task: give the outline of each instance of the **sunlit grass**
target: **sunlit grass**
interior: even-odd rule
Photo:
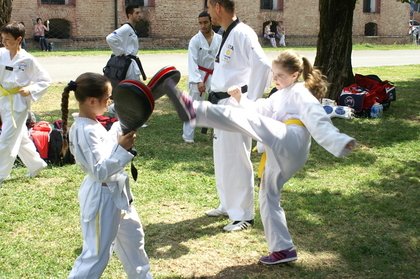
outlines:
[[[344,132],[358,139],[358,149],[346,159],[336,159],[313,141],[310,159],[304,169],[295,175],[285,186],[282,199],[291,233],[298,250],[299,259],[296,263],[280,266],[268,267],[257,264],[257,259],[268,251],[259,214],[258,189],[255,189],[256,224],[252,230],[235,233],[223,233],[222,228],[228,221],[224,219],[204,217],[204,211],[218,204],[213,174],[212,143],[210,137],[197,132],[196,143],[192,145],[184,143],[181,138],[182,125],[165,96],[157,102],[154,113],[148,122],[149,126],[138,131],[136,147],[139,152],[135,162],[139,169],[139,181],[132,185],[136,207],[141,217],[146,236],[146,249],[150,257],[154,278],[418,278],[420,170],[420,65],[413,66],[366,68],[355,69],[354,73],[373,74],[394,82],[397,87],[397,99],[380,119],[334,119],[334,123]],[[25,168],[15,167],[11,180],[4,182],[0,191],[0,279],[41,278],[66,278],[81,248],[82,242],[79,223],[77,192],[84,175],[75,164],[61,167],[50,167],[33,179],[25,178]],[[55,84],[33,109],[40,120],[52,121],[60,117],[60,94],[65,84]],[[102,278],[127,278],[117,257],[113,257]],[[73,96],[70,103],[71,111],[78,110]],[[254,153],[252,159],[256,168],[260,157]],[[185,77],[181,80],[180,87],[186,88]]]

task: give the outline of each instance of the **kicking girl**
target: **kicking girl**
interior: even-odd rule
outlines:
[[[70,129],[68,140],[69,147],[77,163],[86,174],[79,191],[79,198],[81,214],[81,225],[83,236],[83,249],[81,255],[77,258],[68,278],[99,278],[104,270],[114,249],[120,259],[129,278],[152,278],[149,269],[149,260],[144,249],[144,232],[138,215],[132,203],[132,196],[129,186],[129,177],[124,171],[125,165],[131,161],[134,156],[127,150],[133,147],[135,138],[135,132],[131,132],[125,135],[120,134],[121,129],[119,124],[114,124],[109,132],[96,120],[96,116],[101,115],[107,110],[112,89],[110,82],[106,77],[95,73],[84,73],[65,87],[62,96],[63,135],[67,135],[68,104],[70,91],[75,91],[75,97],[79,104],[79,113]]]
[[[290,51],[281,53],[272,63],[273,78],[278,92],[267,99],[259,99],[255,103],[249,102],[247,98],[241,98],[241,92],[239,88],[232,88],[228,92],[238,103],[238,107],[214,105],[208,102],[193,102],[184,94],[180,94],[174,90],[168,94],[182,120],[189,121],[197,126],[211,127],[245,134],[264,144],[267,158],[259,194],[260,212],[266,238],[271,254],[261,257],[259,261],[264,264],[277,264],[297,260],[297,253],[288,230],[284,211],[280,204],[281,191],[285,183],[298,171],[303,167],[308,158],[312,138],[329,152],[338,157],[346,156],[355,146],[355,140],[345,134],[339,132],[325,112],[319,101],[327,91],[327,83],[319,70],[314,69],[308,60]],[[304,82],[298,82],[299,76],[303,76]]]

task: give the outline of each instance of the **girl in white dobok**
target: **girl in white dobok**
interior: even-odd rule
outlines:
[[[80,214],[83,239],[83,249],[80,255],[76,260],[68,278],[100,278],[109,260],[111,254],[114,249],[123,265],[129,279],[151,279],[152,277],[149,271],[149,260],[144,249],[144,232],[138,215],[132,203],[132,196],[129,185],[129,177],[124,171],[124,167],[132,160],[133,156],[128,150],[134,146],[135,132],[131,132],[125,135],[120,134],[121,128],[118,121],[114,124],[109,132],[96,120],[96,116],[101,115],[107,110],[112,89],[111,84],[107,78],[99,74],[93,73],[84,73],[65,87],[62,97],[63,134],[67,135],[68,104],[70,91],[74,91],[75,97],[79,104],[79,113],[70,129],[69,136],[69,147],[77,163],[86,174],[79,191]]]
[[[238,102],[238,107],[214,105],[208,102],[193,102],[184,94],[173,93],[169,96],[174,103],[180,117],[184,121],[189,121],[197,126],[211,127],[246,134],[264,145],[267,158],[259,194],[260,212],[266,239],[268,243],[270,254],[260,258],[260,262],[267,264],[275,264],[293,261],[297,259],[297,254],[288,230],[284,211],[280,204],[281,192],[284,184],[298,171],[303,167],[308,158],[311,141],[311,136],[319,144],[335,156],[340,157],[347,155],[355,146],[355,140],[339,131],[332,123],[319,101],[327,91],[327,83],[319,70],[314,69],[308,60],[290,51],[281,53],[272,63],[272,69],[277,92],[267,99],[259,99],[255,102],[250,101],[246,98],[242,98],[239,87],[229,89],[228,93]],[[298,82],[299,76],[303,76],[304,82]]]

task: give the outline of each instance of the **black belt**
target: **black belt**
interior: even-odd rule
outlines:
[[[138,66],[141,73],[142,77],[144,81],[148,78],[147,77],[145,73],[140,60],[137,56],[133,55],[128,55],[126,56],[134,60],[135,60],[135,61]]]
[[[217,104],[221,99],[225,99],[230,97],[230,95],[226,92],[213,92],[213,91],[209,93],[208,100],[210,102],[213,104]],[[241,87],[241,91],[242,93],[246,93],[248,91],[248,87],[249,86],[245,85]],[[208,129],[204,127],[201,129],[201,133],[206,134]]]
[[[209,101],[214,104],[216,104],[222,99],[228,98],[231,96],[226,92],[213,92],[213,91],[209,93],[208,100]],[[248,91],[248,87],[249,86],[245,85],[241,87],[241,91],[242,93],[246,93]]]

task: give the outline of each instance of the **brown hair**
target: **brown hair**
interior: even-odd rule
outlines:
[[[107,87],[110,82],[105,76],[95,73],[86,72],[82,74],[74,81],[70,81],[63,91],[62,96],[61,102],[62,122],[63,142],[62,151],[62,155],[66,154],[68,147],[68,107],[70,91],[74,91],[76,100],[80,103],[84,102],[87,98],[92,97],[100,99],[106,94]]]
[[[9,34],[14,37],[15,40],[19,37],[23,38],[21,39],[25,38],[25,27],[22,23],[12,22],[0,28],[0,33],[5,33]]]
[[[293,51],[283,51],[274,61],[273,59],[273,64],[279,65],[284,69],[290,74],[297,72],[299,73],[299,76],[302,75],[304,80],[305,86],[319,101],[325,96],[328,89],[328,83],[325,76],[321,72],[320,70],[314,68],[307,58],[301,57]]]
[[[223,7],[225,8],[225,10],[231,13],[234,13],[235,11],[235,2],[232,0],[209,0],[212,6],[216,5],[216,2],[217,3]]]
[[[130,14],[132,14],[134,13],[134,9],[142,7],[138,4],[131,4],[127,6],[126,6],[125,10],[127,18]]]

